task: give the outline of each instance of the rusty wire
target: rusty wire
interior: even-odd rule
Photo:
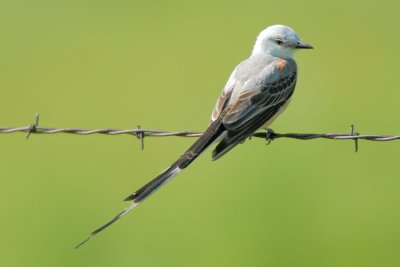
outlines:
[[[0,127],[0,134],[6,134],[20,132],[26,133],[26,139],[32,134],[52,134],[63,133],[81,135],[103,134],[106,135],[119,135],[123,134],[136,136],[140,141],[141,148],[144,149],[144,137],[166,137],[170,136],[185,137],[198,137],[202,135],[202,132],[194,131],[176,131],[176,132],[148,129],[142,129],[139,124],[136,129],[125,130],[109,128],[97,129],[73,128],[55,128],[39,126],[39,114],[36,113],[35,123],[22,127]],[[282,138],[288,138],[302,140],[323,139],[346,140],[355,140],[355,150],[358,151],[358,140],[377,141],[391,141],[400,139],[400,135],[365,134],[360,134],[354,131],[354,125],[351,125],[351,133],[325,133],[321,134],[315,133],[276,133],[271,130],[267,132],[257,132],[252,135],[252,137],[263,138],[270,142],[275,139]]]

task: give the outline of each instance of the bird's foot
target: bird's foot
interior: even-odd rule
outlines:
[[[267,127],[266,129],[266,133],[265,138],[267,142],[267,145],[269,145],[274,139],[276,135],[275,131],[271,128]]]

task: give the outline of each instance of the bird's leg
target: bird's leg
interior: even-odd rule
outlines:
[[[276,134],[274,130],[271,128],[267,127],[265,128],[266,130],[266,134],[265,138],[267,142],[267,146],[268,145],[273,141]]]

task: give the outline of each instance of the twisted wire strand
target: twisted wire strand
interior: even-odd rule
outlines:
[[[146,137],[167,137],[171,136],[184,137],[198,137],[202,135],[202,132],[196,131],[169,131],[149,129],[117,129],[109,128],[97,129],[75,128],[55,128],[30,125],[23,127],[0,127],[0,134],[7,134],[19,132],[34,134],[55,134],[62,133],[80,135],[102,134],[107,135],[121,135],[125,134],[140,137],[140,135],[144,135]],[[283,138],[289,138],[301,140],[308,140],[321,138],[323,139],[350,140],[359,140],[359,139],[371,141],[391,141],[400,139],[400,135],[367,134],[347,133],[324,133],[320,134],[316,133],[281,133],[269,132],[265,133],[261,132],[253,133],[253,137],[260,138],[274,139]]]
[[[0,134],[9,134],[19,132],[26,133],[26,139],[32,134],[57,134],[62,133],[80,135],[91,135],[95,134],[112,135],[132,135],[141,140],[141,148],[144,149],[144,137],[168,137],[172,136],[183,137],[198,137],[202,135],[202,132],[194,131],[169,131],[149,129],[141,129],[139,124],[136,129],[117,129],[109,128],[97,129],[75,128],[55,128],[39,126],[39,115],[37,112],[35,118],[35,123],[22,127],[0,127]],[[279,133],[269,130],[266,132],[257,132],[252,135],[252,137],[263,138],[269,142],[275,139],[282,138],[288,138],[300,140],[324,139],[345,140],[355,140],[355,150],[357,153],[358,147],[358,140],[377,141],[392,141],[400,139],[400,135],[367,134],[360,134],[354,131],[354,125],[351,125],[351,133],[345,133]]]

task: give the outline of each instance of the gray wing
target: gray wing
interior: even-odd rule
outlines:
[[[232,95],[225,107],[220,113],[223,118],[223,124],[226,129],[224,137],[213,152],[213,160],[217,159],[250,136],[258,129],[275,116],[290,98],[294,91],[297,75],[297,68],[296,63],[292,60],[273,60],[257,72],[257,67],[244,65],[247,69],[244,73],[253,71],[253,77],[246,77],[239,75],[230,79],[237,80],[233,89]]]

